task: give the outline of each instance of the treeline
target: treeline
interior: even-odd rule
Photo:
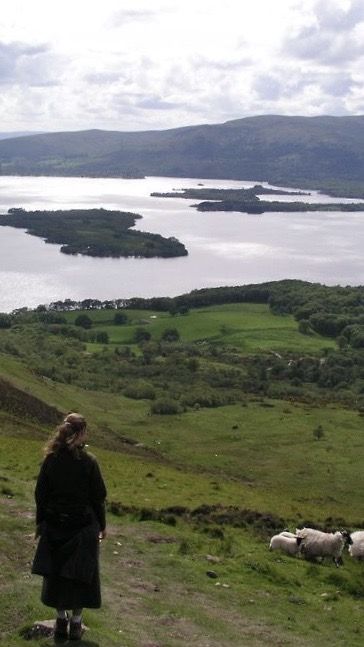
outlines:
[[[269,301],[270,310],[278,314],[292,314],[299,324],[299,331],[305,334],[312,334],[316,333],[324,336],[336,338],[341,349],[349,345],[355,348],[364,348],[364,286],[352,287],[326,286],[318,284],[294,285],[287,282],[280,286],[279,290],[272,291]]]
[[[118,163],[114,164],[107,163],[93,162],[83,163],[79,160],[59,159],[58,162],[52,159],[49,163],[23,159],[8,163],[0,163],[0,176],[5,175],[58,177],[83,177],[106,178],[139,179],[144,179],[145,175],[136,168],[120,166]]]
[[[347,345],[357,348],[364,347],[364,286],[352,287],[328,286],[297,280],[284,280],[250,285],[199,289],[176,297],[162,297],[119,299],[102,301],[94,299],[56,301],[49,304],[37,306],[36,312],[64,312],[80,310],[97,310],[108,309],[113,310],[142,309],[169,312],[173,314],[185,314],[190,309],[233,303],[266,303],[272,312],[278,315],[292,314],[297,320],[300,332],[304,334],[317,334],[338,339],[339,346],[343,348]],[[9,324],[12,315],[0,315],[0,327]],[[14,313],[24,312],[24,308]]]
[[[127,299],[101,300],[88,298],[80,301],[68,299],[63,301],[59,300],[51,303],[47,306],[43,305],[38,306],[38,310],[50,310],[61,311],[116,309],[124,308],[129,309],[143,309],[169,312],[178,311],[182,307],[193,308],[228,303],[254,302],[259,303],[268,303],[272,288],[275,283],[266,283],[258,285],[253,285],[198,289],[186,294],[174,297],[152,297],[148,298],[136,297]]]

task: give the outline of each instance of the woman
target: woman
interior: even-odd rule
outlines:
[[[77,413],[69,413],[45,448],[45,458],[42,464],[35,489],[37,536],[39,541],[32,569],[32,573],[44,576],[41,599],[44,604],[57,610],[55,633],[58,637],[67,637],[69,623],[69,639],[79,640],[82,635],[82,611],[84,607],[100,609],[101,601],[98,556],[99,558],[99,541],[105,538],[105,508],[106,488],[96,459],[85,451],[86,423],[84,417]],[[72,616],[69,621],[68,610],[72,610]]]

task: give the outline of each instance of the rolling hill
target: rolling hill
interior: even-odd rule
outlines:
[[[214,125],[200,125],[159,131],[127,132],[94,130],[75,132],[59,132],[12,138],[0,141],[0,171],[2,175],[12,174],[121,177],[140,177],[152,175],[267,181],[277,184],[323,189],[337,195],[364,197],[364,116],[336,117],[329,116],[311,117],[266,115],[245,118]]]

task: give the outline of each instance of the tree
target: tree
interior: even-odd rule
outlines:
[[[92,323],[93,323],[91,319],[88,315],[84,314],[79,314],[81,315],[77,316],[74,323],[77,326],[83,327],[85,329],[89,329],[92,327]]]
[[[137,328],[135,331],[134,336],[134,340],[136,343],[140,343],[145,341],[149,341],[151,338],[151,333],[148,331],[142,328]]]
[[[5,313],[0,313],[0,328],[10,328],[12,324],[12,321],[11,316]]]
[[[116,312],[114,316],[114,324],[117,325],[123,325],[127,323],[128,319],[126,314],[122,312]]]
[[[109,336],[107,332],[105,331],[100,331],[96,333],[96,337],[95,339],[97,343],[104,344],[108,344],[109,342]]]
[[[309,320],[305,319],[301,319],[299,322],[298,329],[301,334],[308,335],[312,335],[313,332],[311,327],[310,324]]]
[[[175,342],[179,340],[180,339],[180,335],[177,329],[175,328],[168,328],[163,331],[161,338],[164,341],[171,342]]]
[[[186,305],[180,305],[178,308],[178,313],[181,315],[185,315],[189,313],[189,307]]]

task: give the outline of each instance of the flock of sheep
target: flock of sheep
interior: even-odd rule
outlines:
[[[285,530],[271,538],[269,546],[270,550],[281,550],[290,555],[302,555],[309,559],[330,557],[338,567],[342,563],[342,551],[347,544],[349,553],[353,558],[364,559],[364,530],[355,531],[351,534],[345,530],[329,533],[311,528],[302,528],[293,533]]]

